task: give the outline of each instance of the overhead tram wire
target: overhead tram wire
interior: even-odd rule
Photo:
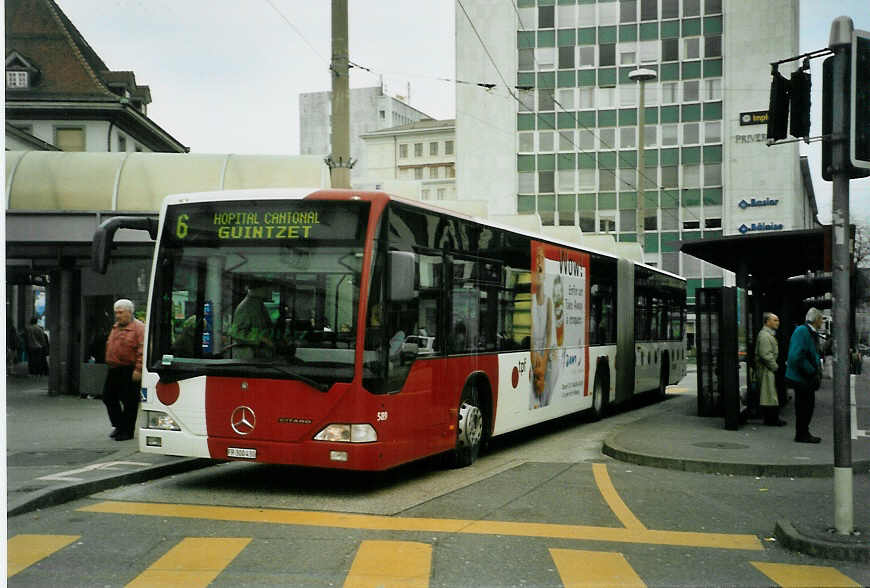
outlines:
[[[276,6],[272,0],[265,0],[266,3],[270,5],[273,10],[277,13],[286,24],[292,28],[292,29],[315,54],[319,58],[329,65],[332,61],[323,56],[314,46],[290,20],[287,16],[282,13],[280,9]]]

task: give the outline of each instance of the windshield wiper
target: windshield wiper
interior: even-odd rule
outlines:
[[[211,360],[208,365],[220,367],[242,367],[247,366],[267,368],[273,369],[300,381],[306,383],[322,392],[327,392],[329,385],[318,381],[312,378],[280,365],[265,362],[251,361],[241,361],[233,359],[227,359],[223,360]],[[191,365],[204,366],[200,360],[192,358],[177,358],[170,356],[164,356],[161,367],[180,367],[186,365]]]

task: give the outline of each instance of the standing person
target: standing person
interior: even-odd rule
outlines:
[[[141,378],[144,335],[144,324],[133,317],[134,307],[133,302],[127,299],[119,299],[114,304],[115,322],[106,342],[106,361],[108,371],[103,391],[103,399],[111,423],[114,428],[109,436],[118,441],[132,440],[138,411],[139,395],[138,389]]]
[[[7,359],[7,373],[10,374],[14,373],[14,369],[17,361],[21,344],[18,333],[11,319],[7,315],[7,332],[6,337]]]
[[[38,322],[38,318],[34,316],[30,318],[30,323],[25,330],[25,340],[28,356],[28,370],[31,375],[48,375],[48,370],[47,358],[49,347],[49,340],[47,335]]]
[[[758,385],[760,394],[759,403],[763,414],[764,424],[770,426],[786,426],[786,421],[779,419],[779,401],[776,386],[776,373],[778,369],[777,361],[779,350],[778,343],[775,336],[780,323],[778,316],[769,312],[764,312],[762,316],[764,324],[757,337],[755,354]]]
[[[805,443],[819,443],[821,439],[810,434],[809,427],[814,408],[815,398],[815,391],[819,388],[821,379],[821,367],[818,349],[818,332],[823,322],[823,315],[817,308],[810,308],[806,315],[806,322],[795,329],[790,341],[785,379],[795,390],[795,406],[796,428],[795,441]]]

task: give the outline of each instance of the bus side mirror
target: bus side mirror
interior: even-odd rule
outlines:
[[[389,258],[390,280],[389,297],[390,301],[397,302],[402,302],[411,300],[415,298],[416,257],[414,253],[402,251],[389,251]]]
[[[91,266],[94,271],[101,274],[105,274],[111,253],[115,232],[120,228],[143,230],[148,231],[150,238],[156,240],[159,220],[148,217],[113,217],[101,223],[95,232],[92,243],[92,251]]]

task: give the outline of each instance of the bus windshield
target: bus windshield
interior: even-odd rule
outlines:
[[[343,201],[270,200],[262,201],[201,203],[168,207],[155,272],[148,355],[149,369],[170,380],[200,375],[227,375],[298,379],[323,388],[337,381],[352,380],[364,241],[369,204]]]

